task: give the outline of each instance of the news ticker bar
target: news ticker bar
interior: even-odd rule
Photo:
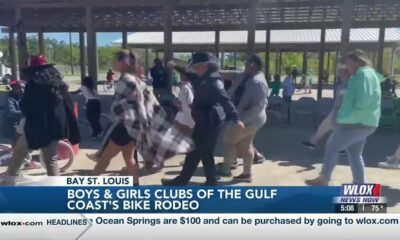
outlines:
[[[55,240],[88,240],[131,239],[135,237],[145,240],[153,240],[158,238],[179,240],[223,239],[237,240],[250,239],[262,239],[285,240],[294,238],[300,240],[304,239],[311,240],[323,239],[327,240],[350,239],[373,239],[378,237],[387,240],[398,240],[400,215],[396,214],[307,214],[139,214],[16,214],[0,214],[0,239],[37,240],[50,239]]]

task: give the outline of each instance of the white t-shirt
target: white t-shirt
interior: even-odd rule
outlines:
[[[97,100],[99,99],[96,90],[91,91],[88,87],[84,86],[81,86],[79,89],[86,100],[86,102],[90,100],[96,99]]]
[[[187,82],[188,83],[182,83],[180,93],[179,91],[178,100],[181,105],[181,109],[177,114],[175,119],[177,122],[190,128],[194,128],[195,123],[191,115],[191,110],[190,105],[192,104],[194,96],[193,94],[193,90],[191,84]]]

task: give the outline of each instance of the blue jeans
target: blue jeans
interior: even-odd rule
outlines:
[[[337,125],[334,129],[327,142],[324,155],[323,162],[323,166],[322,170],[321,175],[326,181],[330,181],[331,176],[334,169],[338,161],[340,155],[340,151],[346,150],[353,176],[353,183],[361,184],[365,182],[364,175],[364,161],[362,155],[363,151],[366,141],[367,137],[374,133],[376,129],[375,127],[359,126],[341,125]]]

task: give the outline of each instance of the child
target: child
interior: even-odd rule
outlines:
[[[292,100],[292,97],[295,91],[295,87],[293,84],[290,74],[288,74],[282,84],[283,92],[282,94],[285,105],[287,105],[287,123],[290,123],[290,108]]]
[[[179,109],[177,114],[175,118],[175,125],[179,131],[180,130],[183,133],[188,136],[190,136],[194,127],[194,121],[191,115],[191,110],[190,105],[192,104],[194,96],[192,87],[189,81],[182,74],[181,78],[180,91],[178,96],[175,102],[174,101],[175,106]]]
[[[7,96],[7,103],[4,108],[4,114],[2,120],[2,135],[11,141],[11,146],[14,148],[18,139],[23,133],[23,125],[24,120],[23,118],[23,114],[19,106],[19,103],[23,95],[25,87],[25,82],[16,80],[10,82],[10,86],[11,90]],[[27,154],[25,161],[24,170],[41,168],[41,166],[38,162],[32,161],[30,154]]]
[[[102,131],[102,127],[100,122],[101,106],[95,84],[92,78],[90,77],[85,77],[82,85],[79,90],[76,91],[75,94],[82,94],[86,101],[86,115],[92,129],[92,133],[91,137],[96,138],[100,136]]]
[[[315,149],[317,143],[325,136],[332,131],[335,125],[336,118],[344,96],[347,86],[347,82],[350,77],[349,73],[346,68],[343,67],[338,70],[339,79],[339,83],[337,84],[337,88],[334,102],[333,107],[331,111],[327,117],[322,121],[317,131],[309,140],[302,143],[306,148]],[[346,154],[346,152],[341,152],[342,155]]]
[[[107,82],[109,82],[113,81],[114,71],[113,73],[112,69],[108,69],[110,70],[107,72],[106,78]]]
[[[273,96],[279,96],[279,94],[281,86],[280,76],[279,75],[275,75],[274,77],[274,81],[271,85],[271,90],[272,88],[271,92],[270,97]]]

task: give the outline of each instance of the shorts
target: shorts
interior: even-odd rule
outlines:
[[[110,140],[115,144],[119,146],[125,146],[132,142],[132,140],[127,131],[123,123],[119,123],[119,124],[115,126],[115,127],[112,131],[109,137],[109,141]]]

